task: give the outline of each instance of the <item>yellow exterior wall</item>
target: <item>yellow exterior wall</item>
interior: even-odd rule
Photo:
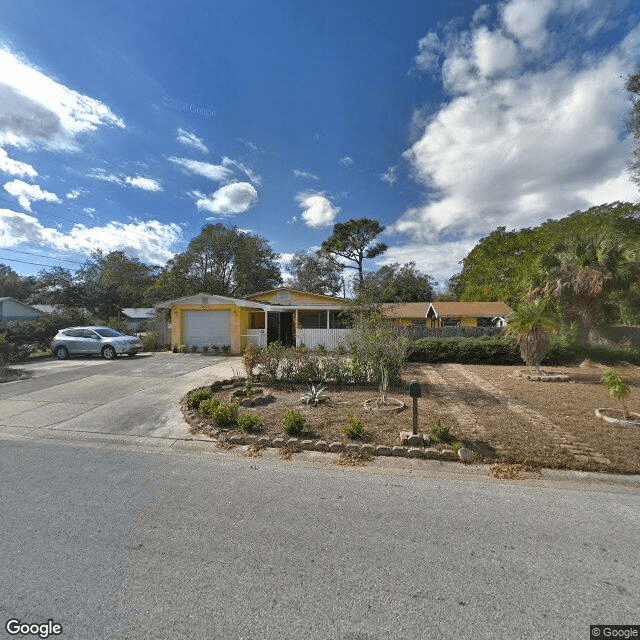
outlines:
[[[248,326],[248,318],[250,309],[245,307],[241,307],[231,304],[224,305],[177,305],[172,307],[171,318],[172,328],[171,341],[173,346],[184,343],[184,312],[188,310],[205,311],[222,311],[226,310],[231,311],[231,354],[240,355],[246,345],[246,337]]]
[[[463,326],[477,327],[477,318],[473,318],[467,317],[465,318],[461,318],[459,323]]]

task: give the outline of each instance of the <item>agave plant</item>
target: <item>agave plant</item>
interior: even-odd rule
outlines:
[[[312,384],[309,389],[308,393],[301,396],[301,402],[308,404],[312,404],[316,405],[328,399],[325,393],[326,389],[322,384],[314,385]]]
[[[549,346],[549,332],[556,330],[558,325],[555,316],[548,308],[548,302],[544,299],[538,299],[522,305],[509,317],[506,332],[516,337],[519,345],[521,356],[525,363],[530,366],[535,366],[536,370],[540,372],[540,365],[546,354]]]

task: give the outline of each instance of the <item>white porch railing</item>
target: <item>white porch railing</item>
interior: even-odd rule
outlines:
[[[248,329],[248,332],[246,336],[247,340],[247,343],[253,344],[260,347],[265,347],[267,344],[267,340],[266,329]]]
[[[296,346],[304,345],[308,348],[314,349],[320,345],[324,346],[328,351],[334,349],[341,344],[346,344],[352,331],[351,329],[305,329],[299,328],[296,333]]]

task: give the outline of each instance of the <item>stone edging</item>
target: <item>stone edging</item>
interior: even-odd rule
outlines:
[[[322,452],[339,453],[344,451],[377,456],[390,456],[438,460],[443,461],[468,460],[469,458],[462,449],[457,452],[451,449],[439,450],[433,447],[403,446],[395,446],[349,443],[345,444],[341,441],[330,442],[322,440],[313,440],[282,436],[271,438],[267,436],[249,435],[234,435],[226,438],[222,432],[211,427],[208,435],[215,440],[236,445],[251,445],[259,447],[289,448],[300,451],[304,450]],[[180,403],[181,412],[186,422],[191,426],[200,430],[207,427],[210,422],[200,417],[198,411],[188,408],[186,401],[189,394],[186,394]]]

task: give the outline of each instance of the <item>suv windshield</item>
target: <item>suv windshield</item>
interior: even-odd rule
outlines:
[[[98,328],[100,329],[95,329],[95,332],[99,334],[100,336],[105,337],[116,337],[124,335],[119,332],[112,329],[106,328]]]

